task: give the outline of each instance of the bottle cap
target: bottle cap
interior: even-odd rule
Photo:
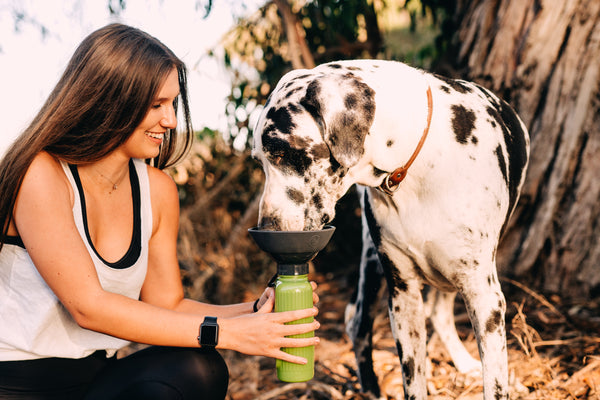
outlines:
[[[308,263],[301,264],[277,264],[277,271],[278,275],[304,275],[308,274],[309,270]]]

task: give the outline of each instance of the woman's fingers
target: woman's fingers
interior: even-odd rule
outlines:
[[[286,336],[298,335],[307,333],[315,331],[320,327],[320,323],[316,320],[309,323],[301,324],[297,324],[283,325],[282,329],[282,333]],[[301,346],[287,346],[290,347],[303,347]]]
[[[273,313],[271,315],[275,322],[283,323],[295,321],[306,318],[315,316],[318,314],[318,310],[315,306],[311,308]]]
[[[306,309],[282,312],[264,312],[271,300],[268,300],[259,312],[248,314],[230,319],[231,325],[223,321],[223,332],[233,336],[228,348],[250,355],[258,355],[276,358],[296,363],[302,363],[306,361],[301,357],[290,355],[280,349],[285,348],[297,348],[317,345],[320,340],[316,335],[306,338],[299,338],[295,336],[313,332],[320,327],[320,323],[311,317],[318,315],[318,310],[314,307]],[[289,323],[304,319],[299,323]]]
[[[273,354],[273,358],[281,359],[281,360],[303,365],[307,363],[307,361],[305,358],[293,355],[280,350],[277,351],[277,352]]]
[[[278,358],[287,361],[300,364],[305,364],[307,360],[302,357],[297,356],[287,353],[281,349],[290,348],[303,347],[314,346],[318,345],[320,341],[318,337],[313,337],[309,338],[294,339],[292,338],[286,339],[281,343],[281,347],[277,349],[273,355],[274,358]]]
[[[256,305],[258,312],[267,313],[271,312],[274,306],[274,289],[271,287],[267,287],[263,292],[260,297]],[[313,301],[313,305],[317,305],[319,301],[319,297],[315,291],[317,287],[316,282],[312,281],[310,282],[313,292],[312,297]],[[270,302],[272,304],[269,308]]]
[[[311,337],[309,338],[287,338],[282,341],[281,348],[299,348],[318,345],[320,343],[320,339],[317,337]]]
[[[261,296],[257,305],[258,312],[263,313],[269,313],[273,310],[274,306],[274,289],[270,287],[267,287]]]
[[[314,305],[318,304],[319,300],[319,297],[316,292],[317,285],[316,282],[312,281],[310,283],[312,287],[313,291],[313,303]]]

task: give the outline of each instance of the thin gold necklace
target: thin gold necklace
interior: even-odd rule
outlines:
[[[102,177],[112,184],[112,190],[109,191],[109,194],[112,194],[112,192],[117,190],[118,189],[118,185],[120,185],[127,173],[123,174],[116,182],[113,181],[109,178],[103,174],[98,170],[94,168],[94,172],[95,171]]]

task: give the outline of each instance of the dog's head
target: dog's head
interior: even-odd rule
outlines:
[[[333,63],[324,65],[312,70],[295,70],[284,76],[272,93],[260,116],[254,131],[254,141],[253,156],[262,164],[266,180],[259,211],[259,226],[264,229],[279,230],[318,230],[334,217],[336,202],[356,180],[352,173],[360,163],[365,151],[364,141],[373,122],[375,111],[374,91],[355,74],[351,66]]]

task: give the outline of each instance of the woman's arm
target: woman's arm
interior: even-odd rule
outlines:
[[[150,189],[152,202],[153,228],[152,236],[149,245],[149,253],[148,270],[141,294],[142,301],[162,307],[182,312],[203,315],[209,315],[223,318],[237,316],[253,312],[253,303],[245,303],[230,305],[216,305],[199,302],[184,298],[184,292],[181,280],[176,247],[178,234],[179,210],[179,200],[176,186],[172,179],[162,171],[152,167],[148,167],[148,173],[150,181]]]
[[[197,347],[198,328],[205,315],[215,315],[215,308],[207,305],[193,310],[187,307],[188,302],[183,300],[182,282],[176,283],[179,272],[174,252],[177,237],[172,235],[176,227],[161,223],[166,216],[174,216],[172,212],[161,216],[157,222],[151,245],[148,286],[144,285],[141,301],[104,291],[101,286],[91,259],[75,225],[72,212],[73,193],[59,163],[48,154],[42,153],[35,158],[26,175],[20,189],[14,211],[15,225],[36,267],[48,285],[80,326],[131,341],[156,345]],[[280,358],[293,362],[303,362],[300,358],[291,356],[280,351],[280,346],[297,347],[317,344],[318,339],[287,339],[283,336],[316,330],[319,323],[296,325],[284,325],[284,323],[317,314],[316,308],[284,313],[271,314],[272,299],[259,312],[235,318],[223,318],[228,315],[222,313],[218,323],[221,327],[219,347],[232,349],[240,352]],[[165,239],[169,236],[176,238],[166,242],[164,252],[159,250],[159,241],[153,239]],[[161,289],[160,282],[163,278],[165,282]]]
[[[202,303],[185,298],[178,264],[176,247],[178,231],[179,211],[179,200],[176,185],[170,177],[156,168],[148,167],[148,171],[150,179],[153,215],[153,233],[150,244],[148,273],[142,291],[142,301],[183,312],[215,316],[223,318],[238,316],[254,312],[254,302],[243,303],[228,305],[217,305]],[[260,309],[270,296],[274,296],[272,288],[267,288],[261,296],[257,304]],[[313,300],[314,304],[318,303],[318,296],[314,292],[317,283],[311,282],[313,289]]]

